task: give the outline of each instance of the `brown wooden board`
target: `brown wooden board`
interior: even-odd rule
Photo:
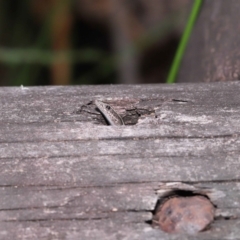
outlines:
[[[0,199],[0,239],[137,239],[240,239],[240,124],[240,83],[236,82],[201,84],[108,86],[36,87],[25,88],[21,87],[11,87],[0,88]],[[194,236],[170,235],[154,228],[149,224],[158,199],[171,190],[188,188],[208,196],[217,207],[215,220],[210,229]],[[101,99],[111,105],[125,121],[126,126],[107,126],[103,118],[91,102],[95,99]]]

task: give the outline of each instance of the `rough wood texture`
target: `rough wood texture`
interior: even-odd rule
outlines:
[[[238,239],[240,235],[240,159],[239,155],[240,143],[240,107],[240,83],[236,82],[229,83],[166,85],[105,86],[60,87],[0,88],[1,113],[0,118],[0,179],[1,183],[0,192],[0,239],[132,239]],[[151,220],[157,200],[173,189],[189,188],[207,195],[217,207],[216,220],[208,231],[192,236],[169,235],[151,227],[146,221]],[[90,102],[95,99],[102,99],[111,104],[129,125],[116,127],[106,126],[103,119]],[[141,113],[137,124],[133,125]],[[183,182],[178,184],[173,182]]]
[[[204,81],[206,82],[219,81],[240,80],[240,53],[239,48],[240,44],[239,23],[239,19],[240,5],[238,0],[204,0],[199,17],[196,23],[181,66],[178,78],[178,82],[200,82]]]

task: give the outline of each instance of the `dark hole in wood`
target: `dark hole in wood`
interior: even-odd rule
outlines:
[[[151,221],[147,221],[146,223],[151,224],[155,228],[159,228],[163,231],[170,233],[178,233],[195,234],[199,232],[207,230],[214,219],[215,211],[216,206],[214,206],[208,197],[202,194],[186,190],[178,190],[178,189],[170,192],[157,201],[157,203],[153,212],[153,217]]]
[[[215,220],[231,220],[239,218],[236,216],[238,215],[231,215],[227,216],[219,216],[215,217]]]
[[[108,105],[106,105],[106,108],[109,110],[112,108]]]
[[[116,111],[123,120],[125,125],[135,125],[137,124],[140,117],[144,117],[148,115],[154,114],[155,117],[157,117],[153,108],[149,107],[136,107],[130,108],[126,105],[125,111],[123,113],[123,111],[119,113],[116,109],[115,105],[118,105],[116,104],[111,104],[111,103],[105,107],[108,109],[112,107],[110,106],[113,105],[114,110]],[[88,103],[83,105],[77,110],[72,113],[74,114],[83,115],[86,120],[89,115],[91,115],[93,119],[101,124],[105,125],[109,125],[107,119],[103,116],[99,110],[92,101]]]
[[[155,111],[152,109],[141,109],[135,108],[133,109],[127,109],[123,115],[119,115],[121,116],[123,120],[125,125],[136,125],[138,122],[139,118],[145,115],[155,114]],[[98,118],[100,122],[108,126],[106,118],[102,115],[98,115],[100,116]],[[99,112],[99,111],[97,108],[96,110]]]
[[[139,108],[135,108],[133,109],[128,109],[127,108],[126,113],[123,117],[123,119],[125,123],[125,125],[135,125],[137,124],[140,117],[146,116],[151,114],[155,114],[155,110],[153,109]]]

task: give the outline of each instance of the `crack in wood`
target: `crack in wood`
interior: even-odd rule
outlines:
[[[44,219],[43,218],[35,219],[16,219],[0,221],[1,222],[45,222],[52,221],[50,222],[55,221],[64,221],[68,220],[75,221],[82,221],[97,220],[108,219],[111,217],[92,217],[94,218],[89,217],[83,218],[78,218],[75,217],[71,218],[52,218],[46,219],[48,218]]]
[[[101,100],[111,106],[118,111],[119,116],[124,120],[125,125],[137,125],[139,118],[145,119],[150,115],[154,114],[155,118],[159,117],[156,114],[155,109],[157,109],[167,102],[188,103],[190,100],[178,99],[169,99],[150,98],[146,99],[111,99]],[[72,112],[72,114],[79,115],[84,115],[82,121],[87,121],[91,118],[99,124],[108,125],[103,117],[97,109],[93,101],[91,101],[86,104],[84,104],[78,109]]]
[[[116,110],[116,113],[119,109],[119,115],[124,121],[125,125],[133,125],[137,124],[139,118],[142,117],[146,117],[146,116],[151,114],[155,114],[155,110],[152,108],[147,106],[145,107],[143,106],[139,107],[135,105],[141,100],[115,99],[113,100],[103,100],[101,101],[105,102],[111,106]],[[106,121],[102,115],[97,111],[96,107],[93,102],[93,101],[81,106],[79,110],[77,110],[72,113],[75,114],[80,114],[84,112],[86,113],[90,116],[95,115],[97,116],[96,120],[104,125],[107,125]],[[147,102],[143,105],[147,105]]]

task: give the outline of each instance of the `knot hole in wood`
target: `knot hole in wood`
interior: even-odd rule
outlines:
[[[207,196],[190,191],[182,190],[174,190],[167,195],[158,200],[155,209],[153,213],[153,218],[151,222],[153,227],[159,227],[163,231],[169,233],[182,233],[191,235],[209,229],[211,223],[213,222],[215,214],[215,208],[216,208]]]

